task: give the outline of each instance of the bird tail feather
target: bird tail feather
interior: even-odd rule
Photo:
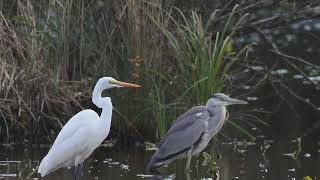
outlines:
[[[162,166],[163,163],[162,162],[158,162],[157,159],[158,158],[152,157],[152,159],[147,166],[146,171],[147,169],[147,173],[156,174],[157,174],[157,173],[156,169],[161,166]]]
[[[41,162],[38,169],[38,173],[42,175],[40,176],[43,177],[48,174],[48,171],[50,167],[47,166],[51,163],[48,163],[48,158],[46,155]]]

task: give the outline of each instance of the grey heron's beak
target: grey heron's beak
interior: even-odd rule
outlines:
[[[117,81],[118,82],[114,82],[121,87],[128,88],[139,88],[142,86],[135,84],[125,82]]]
[[[234,104],[248,104],[248,102],[236,99],[232,98],[229,98],[227,102],[231,105]]]

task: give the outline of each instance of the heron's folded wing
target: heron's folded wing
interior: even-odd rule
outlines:
[[[205,106],[198,106],[192,108],[182,115],[168,131],[162,141],[159,145],[156,155],[158,159],[165,159],[185,151],[187,150],[200,139],[205,129],[206,121],[211,117]]]
[[[89,139],[90,141],[90,136],[87,135],[87,131],[83,128],[79,128],[71,137],[69,137],[62,142],[53,146],[47,155],[42,161],[40,164],[38,172],[42,174],[43,176],[59,168],[68,166],[73,165],[76,156],[81,156],[81,154],[87,147]],[[69,163],[71,162],[72,164]]]
[[[86,110],[81,111],[72,117],[64,126],[56,138],[52,147],[56,146],[58,144],[62,143],[67,139],[72,136],[75,132],[79,130],[79,128],[88,126],[86,124],[91,125],[93,120],[99,120],[99,118],[98,114],[94,111],[90,109],[86,109]]]

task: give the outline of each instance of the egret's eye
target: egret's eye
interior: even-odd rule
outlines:
[[[117,81],[115,80],[109,80],[109,83],[112,84],[117,84]]]

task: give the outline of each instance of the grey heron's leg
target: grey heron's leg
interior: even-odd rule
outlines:
[[[83,164],[84,163],[82,163],[78,164],[78,165],[74,167],[74,179],[76,180],[80,180],[82,172]]]
[[[190,172],[185,172],[186,178],[186,180],[191,180],[190,176]]]
[[[185,172],[190,172],[191,171],[190,168],[190,164],[192,156],[193,147],[191,147],[187,153],[187,162],[185,168]]]
[[[198,175],[199,171],[199,159],[197,157],[196,162],[196,172]]]

